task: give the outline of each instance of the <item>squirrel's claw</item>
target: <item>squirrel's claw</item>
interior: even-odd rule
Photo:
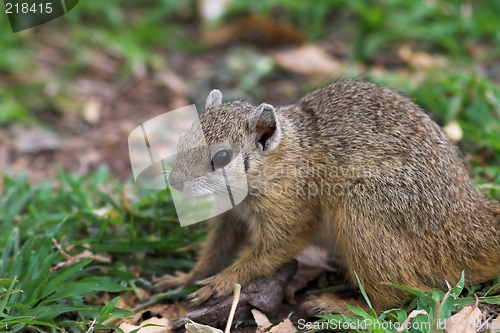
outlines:
[[[193,307],[198,307],[214,296],[215,291],[208,286],[204,286],[197,291],[192,293],[188,296],[188,299]]]
[[[230,295],[233,290],[234,286],[233,280],[222,273],[215,276],[210,277],[195,283],[199,285],[204,285],[199,290],[189,295],[188,298],[193,306],[196,307],[204,303],[211,298],[218,298]]]

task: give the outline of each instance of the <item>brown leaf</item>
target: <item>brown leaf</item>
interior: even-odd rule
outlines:
[[[457,313],[446,320],[446,333],[475,333],[481,322],[482,314],[477,305],[472,306],[468,305],[463,308]]]
[[[111,256],[105,253],[94,255],[90,250],[86,249],[82,252],[78,254],[72,256],[62,249],[62,246],[53,238],[54,245],[59,249],[60,253],[66,260],[57,264],[50,269],[53,271],[66,267],[70,266],[78,262],[83,259],[87,258],[91,258],[97,261],[109,263],[111,262]]]
[[[251,311],[254,318],[258,326],[256,333],[264,332],[268,331],[274,333],[295,333],[296,329],[288,318],[282,322],[275,326],[271,328],[272,324],[269,320],[266,315],[256,309],[252,309]]]
[[[444,58],[440,56],[433,56],[424,52],[413,52],[408,45],[404,45],[399,48],[398,53],[399,57],[413,68],[421,70],[427,70],[436,67],[440,67],[446,64],[446,62]]]
[[[254,319],[257,324],[258,328],[257,329],[257,333],[265,331],[270,327],[273,325],[271,323],[265,314],[256,309],[252,309],[251,311]]]
[[[118,327],[123,330],[124,333],[128,333],[135,330],[140,329],[137,333],[168,333],[172,332],[172,325],[170,321],[165,318],[161,318],[153,317],[149,319],[142,322],[140,326],[137,326],[124,322]],[[156,325],[154,326],[145,326],[149,324]]]
[[[225,45],[233,41],[245,42],[262,46],[273,46],[296,45],[304,43],[305,39],[303,35],[293,26],[287,23],[269,18],[261,17],[254,15],[247,15],[239,18],[232,22],[221,24],[214,28],[204,31],[202,37],[202,41],[207,44],[215,46]]]
[[[137,296],[137,295],[134,291],[130,290],[120,294],[120,298],[116,305],[117,308],[127,309],[131,309],[135,307],[139,302],[140,301]],[[150,296],[148,292],[141,288],[137,288],[141,297],[142,300],[149,298]],[[137,322],[132,322],[135,323]]]
[[[293,26],[287,23],[276,20],[270,17],[263,17],[255,15],[248,15],[241,18],[238,22],[237,31],[239,39],[249,42],[264,46],[296,45],[305,42],[304,36]]]
[[[217,26],[203,32],[201,39],[202,42],[208,45],[215,46],[220,46],[228,44],[230,41],[235,39],[237,34],[236,29],[233,25],[227,24],[221,24]]]
[[[197,323],[191,320],[189,320],[189,322],[185,324],[186,332],[187,333],[223,333],[223,331],[219,329],[210,326]]]
[[[319,47],[314,45],[304,45],[299,47],[276,52],[271,55],[277,65],[286,70],[307,76],[313,78],[322,79],[326,80],[340,77],[344,72],[344,66]]]
[[[491,332],[492,333],[496,333],[500,332],[500,317],[496,317],[498,318],[493,319],[489,325],[488,326],[488,327]]]
[[[402,333],[407,327],[411,327],[409,325],[412,319],[421,314],[425,315],[429,315],[428,314],[425,310],[413,310],[404,321],[397,330],[397,333]]]
[[[296,330],[291,321],[287,318],[282,322],[275,326],[270,329],[270,332],[273,333],[294,333],[297,331]]]

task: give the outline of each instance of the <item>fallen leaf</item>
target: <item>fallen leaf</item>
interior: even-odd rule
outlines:
[[[271,55],[277,65],[285,70],[307,76],[312,78],[325,79],[325,80],[340,77],[344,72],[344,66],[319,47],[314,45],[304,45],[297,48],[288,49],[281,51],[272,53]]]
[[[244,41],[253,43],[258,45],[267,46],[294,45],[305,43],[305,38],[296,27],[288,23],[274,19],[270,17],[264,17],[256,15],[246,15],[239,20],[237,26],[237,37]]]
[[[185,324],[186,332],[187,333],[223,333],[223,331],[221,330],[207,325],[199,324],[191,320],[190,320]]]
[[[252,309],[251,311],[254,319],[259,327],[260,328],[266,329],[272,325],[267,316],[258,310],[256,309]]]
[[[489,323],[488,328],[491,332],[492,333],[496,333],[500,332],[500,317],[497,316],[496,318],[491,321],[491,323]]]
[[[482,314],[477,305],[472,306],[468,305],[463,308],[457,313],[446,320],[446,326],[445,333],[475,333],[481,322]]]
[[[244,42],[262,46],[270,46],[274,47],[288,45],[299,45],[304,43],[305,39],[298,29],[288,23],[273,19],[250,14],[237,18],[231,22],[218,25],[204,31],[202,37],[202,41],[207,44],[214,46],[226,45],[232,41]]]
[[[130,309],[134,308],[137,304],[139,300],[136,293],[134,291],[130,290],[120,294],[120,298],[116,304],[116,308],[126,309]],[[149,293],[147,293],[144,289],[140,288],[137,288],[142,299],[146,299],[150,297]],[[136,323],[135,321],[131,321],[131,323]]]
[[[127,321],[130,323],[136,325],[140,323],[145,313],[148,313],[148,316],[159,317],[168,319],[173,320],[179,316],[174,316],[175,312],[175,305],[169,305],[160,304],[156,305],[153,305],[135,313],[133,317]]]
[[[51,271],[55,271],[61,268],[67,267],[72,265],[78,262],[83,259],[87,258],[91,258],[97,261],[111,263],[112,260],[110,255],[105,253],[94,255],[90,250],[86,249],[82,252],[78,254],[72,256],[62,249],[62,247],[54,238],[53,240],[54,244],[61,254],[66,260],[57,264],[51,268]]]
[[[139,333],[168,333],[172,332],[172,325],[170,321],[165,318],[161,318],[153,317],[149,319],[142,322],[140,326],[133,325],[126,322],[124,322],[118,327],[125,333],[129,333],[135,330]]]
[[[294,333],[297,331],[296,330],[291,321],[287,318],[282,322],[275,326],[270,329],[270,332],[273,333]]]
[[[446,64],[445,58],[438,56],[433,56],[424,52],[416,52],[412,51],[408,45],[404,45],[399,48],[398,53],[399,57],[413,68],[421,70],[427,70],[436,67],[440,67]]]
[[[236,39],[237,34],[237,30],[235,26],[228,24],[221,24],[213,27],[202,32],[201,41],[205,44],[213,46],[220,46],[228,44],[232,40]]]
[[[401,333],[408,328],[411,321],[413,319],[417,316],[422,314],[423,315],[428,315],[428,313],[424,310],[413,310],[404,321],[397,330],[397,333]]]
[[[281,333],[295,333],[296,329],[288,318],[282,322],[275,326],[271,328],[272,324],[269,320],[266,315],[256,309],[252,309],[251,311],[256,322],[258,326],[256,333],[266,332]]]

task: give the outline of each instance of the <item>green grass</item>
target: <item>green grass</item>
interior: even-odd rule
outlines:
[[[465,277],[463,273],[460,281],[447,292],[440,291],[424,292],[399,285],[392,285],[392,287],[405,290],[410,296],[400,308],[393,309],[377,314],[371,306],[370,301],[361,285],[360,288],[364,298],[369,305],[369,313],[359,307],[347,306],[354,315],[344,315],[336,314],[324,316],[319,320],[311,324],[310,331],[317,331],[328,328],[335,330],[344,327],[352,328],[349,331],[358,332],[391,333],[396,332],[398,328],[403,326],[409,328],[403,332],[419,333],[440,332],[447,327],[446,320],[454,313],[458,312],[466,305],[473,305],[478,301],[483,304],[500,305],[499,289],[500,283],[500,278],[485,286],[481,285],[465,286],[464,281]],[[405,323],[411,311],[421,312],[409,322]]]
[[[75,178],[65,173],[59,173],[57,179],[59,185],[55,186],[45,183],[35,187],[29,185],[25,176],[3,178],[6,191],[0,197],[0,226],[3,232],[0,236],[0,326],[14,333],[28,328],[40,331],[55,331],[62,328],[72,332],[86,332],[91,320],[97,318],[97,328],[112,315],[121,318],[130,312],[99,303],[101,298],[96,296],[103,292],[115,294],[139,286],[150,288],[149,281],[142,278],[156,274],[157,276],[180,269],[189,269],[192,265],[191,256],[204,230],[199,227],[182,228],[175,220],[175,212],[167,192],[141,191],[131,185],[123,200],[124,187],[111,180],[107,168],[103,168],[94,174],[83,178]],[[89,249],[94,255],[106,253],[112,256],[112,262],[108,263],[97,260],[84,259],[67,268],[54,270],[59,263],[64,263],[65,259],[54,245],[53,240],[60,244],[71,256]],[[129,272],[129,267],[140,267],[143,274],[140,278]]]

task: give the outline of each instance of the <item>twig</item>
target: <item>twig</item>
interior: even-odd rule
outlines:
[[[92,321],[90,326],[86,333],[90,333],[93,329],[96,322],[96,318],[94,318],[93,321]]]
[[[227,324],[225,329],[225,333],[229,333],[231,328],[235,313],[239,301],[241,289],[241,285],[239,284],[235,284],[234,292],[234,296],[232,306],[229,315]]]

